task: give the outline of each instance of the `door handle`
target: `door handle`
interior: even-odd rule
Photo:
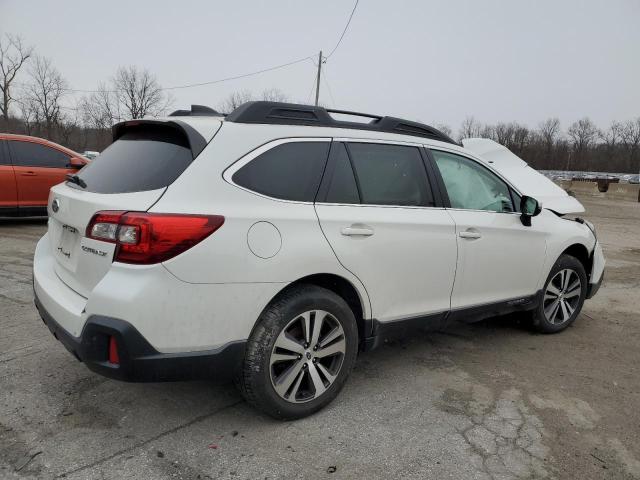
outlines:
[[[24,176],[36,176],[36,173],[32,171],[25,171],[27,172],[22,172],[21,175]]]
[[[482,237],[481,233],[480,233],[476,231],[466,230],[467,231],[463,231],[459,232],[459,236],[462,238],[471,239],[478,239]]]
[[[361,226],[351,225],[353,226],[341,228],[341,234],[345,236],[370,236],[374,234],[374,230],[370,227],[366,226]]]

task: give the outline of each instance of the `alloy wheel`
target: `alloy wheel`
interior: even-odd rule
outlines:
[[[544,313],[547,320],[554,325],[559,325],[568,321],[574,313],[580,302],[582,288],[581,281],[577,273],[571,269],[562,269],[549,281],[544,295],[543,304]]]
[[[344,331],[339,321],[331,314],[322,310],[313,310],[305,312],[291,320],[279,334],[274,345],[269,362],[271,382],[277,394],[286,401],[294,403],[306,402],[319,397],[334,383],[341,369],[346,351],[346,340]]]

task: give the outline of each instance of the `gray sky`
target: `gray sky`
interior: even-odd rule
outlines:
[[[457,128],[464,117],[471,115],[484,122],[516,120],[534,126],[549,116],[559,116],[565,129],[572,120],[588,115],[600,126],[640,115],[640,0],[521,0],[486,0],[414,1],[362,0],[341,45],[326,65],[326,79],[321,86],[321,102],[337,108],[400,116],[427,122],[443,122]],[[353,7],[353,0],[331,1],[174,1],[0,0],[0,32],[18,33],[40,53],[50,58],[74,89],[92,89],[111,76],[119,65],[136,64],[153,72],[163,86],[202,82],[246,73],[333,49]],[[275,71],[226,83],[174,91],[176,109],[194,103],[216,106],[230,93],[237,90],[261,91],[276,86],[294,101],[309,101],[316,70],[311,60]]]

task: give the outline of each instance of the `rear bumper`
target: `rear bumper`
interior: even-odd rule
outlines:
[[[75,337],[61,326],[42,305],[36,294],[35,304],[44,322],[56,338],[79,360],[85,363],[89,369],[106,377],[129,382],[151,382],[206,379],[222,383],[230,381],[242,364],[246,341],[231,342],[214,350],[179,353],[161,353],[154,349],[144,337],[130,324],[124,320],[94,315],[88,318],[79,337]],[[108,362],[108,346],[110,337],[115,337],[119,359],[119,365]]]
[[[148,266],[128,265],[115,262],[88,294],[88,298],[76,292],[58,276],[56,259],[49,242],[48,234],[41,239],[36,248],[33,265],[33,286],[39,304],[58,325],[74,338],[81,338],[87,323],[103,317],[126,320],[152,347],[154,352],[165,354],[216,351],[224,346],[248,339],[256,320],[264,307],[286,284],[268,283],[193,284],[179,280],[161,264]]]

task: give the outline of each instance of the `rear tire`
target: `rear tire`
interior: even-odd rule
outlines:
[[[249,404],[275,418],[284,420],[301,418],[313,414],[327,405],[338,395],[355,363],[358,347],[358,337],[356,321],[353,312],[344,300],[332,291],[313,285],[301,285],[292,288],[276,297],[262,312],[247,343],[244,363],[237,382],[241,392]]]
[[[587,293],[587,277],[584,267],[580,261],[571,255],[563,254],[558,259],[552,268],[542,290],[542,297],[539,305],[532,313],[533,326],[541,333],[556,333],[565,329],[574,322],[581,311]]]

